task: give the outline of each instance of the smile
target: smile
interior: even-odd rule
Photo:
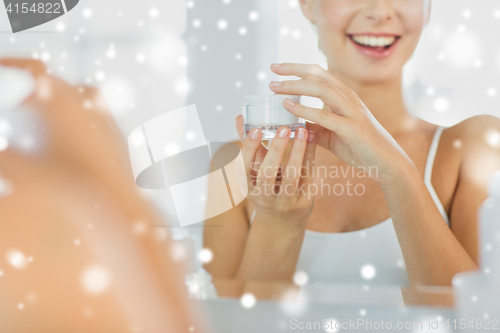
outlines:
[[[401,37],[395,35],[377,36],[366,34],[359,34],[355,35],[348,35],[349,39],[353,42],[354,46],[362,53],[367,56],[374,58],[384,58],[389,56],[393,51],[396,45]]]

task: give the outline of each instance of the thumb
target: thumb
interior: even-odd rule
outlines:
[[[244,139],[244,122],[243,117],[244,116],[240,115],[236,117],[236,127],[241,141],[245,140]]]
[[[310,122],[306,122],[306,127],[308,131],[312,131],[315,133],[316,137],[316,143],[323,147],[327,149],[329,149],[330,140],[332,135],[336,135],[329,130],[325,128],[320,125]]]

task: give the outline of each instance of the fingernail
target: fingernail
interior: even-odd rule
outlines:
[[[278,68],[282,66],[282,64],[278,63],[273,63],[271,66],[274,68]]]
[[[292,106],[296,104],[296,103],[291,100],[287,98],[285,98],[286,103]]]
[[[282,82],[280,81],[271,81],[270,84],[271,87],[276,87],[280,86]]]
[[[315,134],[314,131],[309,131],[307,140],[309,141],[307,142],[312,142],[314,139]]]
[[[251,139],[254,140],[255,140],[259,137],[260,133],[259,134],[260,130],[258,128],[254,128],[252,131],[251,135]]]
[[[282,128],[279,132],[279,137],[284,138],[288,135],[288,133],[289,129],[285,127],[286,128]]]
[[[306,132],[307,131],[303,128],[299,128],[296,130],[297,134],[297,138],[301,140],[304,139]]]

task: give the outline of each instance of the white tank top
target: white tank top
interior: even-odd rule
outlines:
[[[356,231],[337,233],[325,233],[306,230],[305,236],[297,264],[296,271],[302,271],[308,274],[309,282],[324,282],[340,284],[368,284],[396,285],[405,286],[409,284],[401,248],[391,218],[386,220],[371,227]],[[432,170],[443,127],[439,127],[434,135],[427,158],[424,174],[424,181],[435,203],[448,225],[449,225],[449,218],[431,183]],[[254,209],[250,223],[252,222],[255,215]]]

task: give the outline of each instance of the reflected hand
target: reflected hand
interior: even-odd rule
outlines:
[[[118,169],[124,169],[130,164],[124,140],[107,109],[104,100],[96,88],[84,86],[73,86],[54,76],[48,74],[45,65],[40,61],[28,59],[7,58],[9,59],[0,59],[0,65],[14,67],[28,71],[34,78],[36,82],[35,91],[23,104],[36,111],[44,122],[46,146],[42,156],[81,167],[105,180],[107,173],[117,173]],[[128,175],[129,169],[119,171],[133,181]]]
[[[71,168],[86,172],[97,178],[115,194],[128,210],[139,218],[153,221],[159,219],[148,203],[138,190],[134,180],[125,139],[119,130],[106,106],[98,89],[85,86],[73,86],[54,76],[48,74],[43,62],[29,59],[12,59],[0,59],[0,65],[16,67],[30,72],[36,81],[35,92],[23,104],[34,110],[41,118],[45,127],[45,149],[40,158]],[[24,154],[19,154],[15,151],[9,150],[13,154],[17,154],[20,158],[25,158]]]
[[[282,160],[290,139],[291,131],[287,126],[281,126],[273,139],[268,151],[261,142],[262,132],[257,128],[253,129],[243,141],[244,128],[242,116],[237,116],[236,121],[237,128],[243,144],[242,152],[245,168],[248,187],[248,198],[255,206],[257,211],[271,219],[287,222],[293,221],[305,223],[311,211],[314,195],[310,192],[313,184],[313,175],[312,171],[316,145],[314,132],[309,132],[304,128],[297,128],[286,166],[281,167]]]

